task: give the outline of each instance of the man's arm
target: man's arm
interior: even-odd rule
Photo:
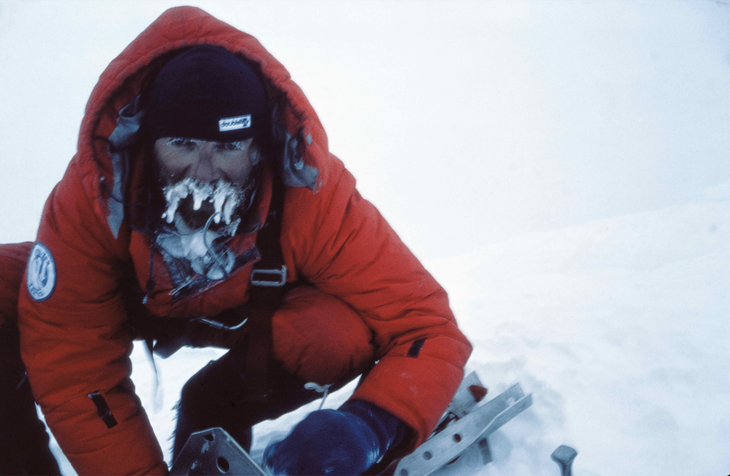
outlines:
[[[397,417],[413,430],[407,446],[413,449],[430,434],[445,410],[463,377],[463,368],[471,351],[471,345],[457,327],[445,292],[402,242],[373,205],[361,197],[355,188],[355,180],[338,162],[340,169],[339,178],[316,194],[300,189],[289,189],[284,216],[282,243],[285,259],[318,288],[343,300],[357,311],[372,331],[378,352],[379,362],[353,395],[353,399],[367,401]]]
[[[82,188],[74,160],[63,179],[56,187],[46,203],[38,235],[36,256],[32,253],[19,298],[19,325],[21,333],[21,349],[33,391],[59,444],[79,474],[162,474],[167,471],[160,448],[130,380],[132,339],[128,331],[120,287],[121,263],[125,256],[124,245],[113,238],[106,223],[98,219]]]

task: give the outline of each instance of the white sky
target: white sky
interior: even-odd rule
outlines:
[[[730,7],[722,1],[618,1],[303,1],[191,2],[258,38],[286,66],[307,94],[327,129],[332,151],[343,159],[359,180],[361,192],[375,203],[405,240],[421,258],[446,257],[471,251],[481,245],[531,232],[703,200],[703,190],[730,182]],[[84,104],[101,71],[131,40],[173,2],[161,1],[0,1],[0,165],[5,186],[0,189],[0,242],[33,240],[43,202],[73,155]]]

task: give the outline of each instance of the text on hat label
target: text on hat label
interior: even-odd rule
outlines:
[[[251,114],[234,117],[219,119],[219,131],[223,132],[242,129],[251,127]]]

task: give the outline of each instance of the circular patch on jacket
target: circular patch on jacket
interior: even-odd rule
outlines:
[[[54,291],[56,282],[56,272],[55,263],[49,249],[41,243],[36,243],[33,247],[30,254],[28,265],[26,282],[28,290],[33,299],[37,301],[42,301],[48,299]]]

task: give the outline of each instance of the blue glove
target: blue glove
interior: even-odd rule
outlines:
[[[405,435],[406,425],[396,417],[374,405],[364,401],[356,400],[347,403],[338,410],[321,410],[312,412],[294,428],[290,435],[278,442],[269,444],[264,453],[264,463],[274,476],[317,475],[359,475],[381,459],[385,452],[399,443]]]

